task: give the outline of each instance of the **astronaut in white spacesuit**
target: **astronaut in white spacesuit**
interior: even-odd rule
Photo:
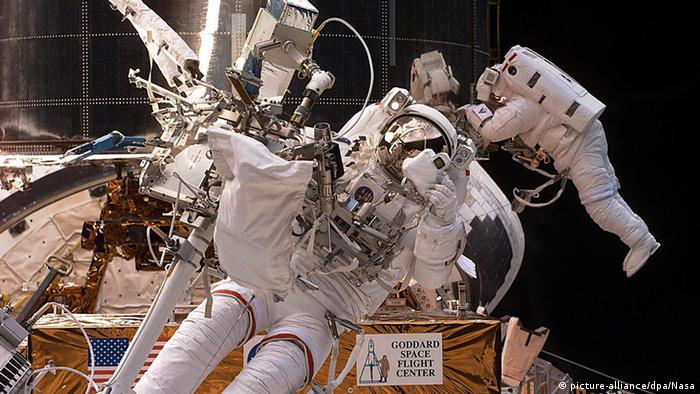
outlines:
[[[484,138],[495,142],[517,137],[534,149],[541,148],[554,159],[554,166],[560,173],[566,171],[578,190],[580,199],[590,216],[601,228],[618,236],[630,249],[623,263],[624,270],[629,278],[640,270],[647,260],[660,246],[648,229],[646,224],[626,203],[618,192],[620,185],[607,154],[608,149],[603,127],[598,117],[606,107],[583,88],[574,80],[547,60],[528,48],[515,46],[506,54],[504,63],[486,69],[477,83],[477,97],[483,104],[462,107],[470,124],[481,133]]]
[[[266,335],[256,354],[224,393],[294,393],[309,384],[329,353],[334,342],[326,312],[354,322],[374,312],[399,282],[406,284],[411,278],[429,288],[437,288],[445,282],[464,245],[464,226],[457,214],[457,208],[464,199],[467,178],[464,170],[451,165],[452,160],[459,163],[460,141],[454,128],[438,111],[420,104],[406,105],[407,91],[394,88],[404,102],[400,106],[385,100],[368,108],[349,122],[352,127],[344,136],[343,152],[347,154],[345,175],[340,180],[335,213],[346,209],[355,219],[371,208],[371,223],[381,222],[402,230],[395,247],[381,255],[391,257],[365,266],[360,254],[353,256],[340,251],[331,262],[327,254],[332,224],[322,222],[304,227],[302,217],[308,217],[307,186],[312,176],[312,161],[287,161],[270,153],[261,143],[239,134],[210,131],[208,137],[218,172],[227,178],[221,198],[215,240],[220,261],[237,269],[227,269],[231,278],[217,283],[212,289],[213,305],[211,318],[205,318],[205,304],[201,305],[189,315],[134,389],[139,393],[188,393],[193,391],[227,354],[264,329]],[[369,236],[384,237],[366,226],[360,237],[346,241],[340,249],[351,250]],[[364,219],[357,219],[354,225],[363,228]]]

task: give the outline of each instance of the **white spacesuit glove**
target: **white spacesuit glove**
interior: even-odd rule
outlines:
[[[438,175],[446,169],[450,163],[450,157],[445,153],[436,154],[432,149],[425,149],[414,157],[405,159],[402,165],[402,171],[406,179],[412,183],[418,193],[425,198],[428,198],[426,193],[438,183]]]
[[[445,172],[438,173],[438,182],[430,189],[426,193],[426,197],[432,205],[430,209],[428,217],[440,225],[445,226],[454,222],[457,214],[457,203],[456,188],[453,182]]]
[[[449,156],[445,153],[436,154],[432,149],[425,149],[416,156],[405,160],[402,165],[402,170],[405,176],[414,186],[419,194],[425,198],[431,205],[430,212],[425,218],[440,226],[444,226],[453,222],[457,211],[457,204],[456,187],[445,171],[450,164]]]

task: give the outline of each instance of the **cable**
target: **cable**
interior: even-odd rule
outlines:
[[[207,194],[202,191],[202,190],[186,181],[176,172],[175,173],[174,171],[172,175],[176,177],[180,182],[194,194],[194,197],[202,196]]]
[[[634,386],[634,385],[599,371],[576,362],[550,352],[543,350],[540,352],[550,356],[566,362],[599,375],[614,381],[620,382],[630,386]],[[650,394],[654,394],[652,392],[640,389],[638,389],[639,391]]]
[[[353,124],[342,133],[336,136],[335,139],[342,137],[355,127],[364,113],[367,106],[374,87],[374,69],[371,54],[365,41],[362,37],[352,25],[343,19],[335,17],[324,20],[317,30],[319,34],[328,22],[337,22],[344,25],[355,34],[355,36],[359,39],[365,50],[370,71],[370,81],[368,91],[362,109]]]
[[[360,350],[364,344],[365,340],[365,333],[363,329],[359,334],[360,338],[356,340],[356,342],[343,369],[338,376],[333,379],[332,378],[336,368],[329,369],[328,378],[328,383],[326,387],[326,391],[333,392],[334,388],[340,385],[355,364],[359,355]],[[336,339],[333,346],[333,354],[331,362],[335,368],[335,359],[337,358],[338,348],[338,340]]]
[[[183,183],[181,178],[179,177],[177,178],[179,179],[177,191],[176,198],[173,208],[173,215],[171,221],[168,237],[172,239],[176,218],[177,215],[181,192],[181,187]]]
[[[564,177],[559,179],[555,178],[543,184],[532,190],[514,188],[513,193],[514,199],[519,203],[525,206],[535,208],[540,208],[548,206],[552,204],[558,200],[564,192],[568,178]],[[554,184],[561,179],[560,187],[555,196],[548,201],[540,203],[534,203],[526,199],[527,198],[539,198],[539,193],[548,187]],[[519,193],[523,193],[524,199]]]
[[[91,372],[89,378],[85,375],[78,371],[73,370],[72,372],[75,372],[85,377],[88,381],[88,385],[85,394],[90,393],[90,385],[93,385],[97,393],[99,390],[94,382],[95,364],[95,357],[93,348],[88,336],[82,324],[67,307],[62,304],[54,302],[48,302],[41,307],[28,321],[30,326],[47,310],[49,306],[59,307],[75,321],[84,337],[87,343],[91,366]],[[65,367],[46,367],[37,371],[45,370],[58,369],[71,370],[73,368]]]
[[[147,226],[146,231],[147,245],[154,262],[154,263],[158,263],[160,260],[156,255],[153,248],[151,238],[151,227],[153,226]]]
[[[89,377],[85,374],[75,369],[68,367],[55,366],[51,367],[45,367],[34,371],[32,375],[46,371],[51,372],[58,370],[68,371],[77,375],[88,381],[88,390],[89,390],[91,383],[96,392],[99,392],[99,388],[94,381],[91,381]]]
[[[173,235],[178,210],[181,192],[182,180],[178,178],[179,180],[175,202],[173,206],[173,212],[169,228],[168,237],[171,240]],[[151,230],[153,226],[148,226],[146,229],[146,233],[147,245],[152,258],[153,258],[154,262],[162,266],[165,254],[165,250],[159,260],[153,248],[151,237]]]
[[[527,169],[531,171],[536,172],[546,177],[551,179],[555,178],[559,174],[552,174],[548,172],[538,168],[532,166],[531,164],[523,162],[522,160],[517,157],[517,154],[512,154],[512,160],[520,164]],[[510,153],[507,149],[505,151]]]

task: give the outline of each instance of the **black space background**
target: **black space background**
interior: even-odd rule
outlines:
[[[551,332],[545,349],[593,367],[632,383],[673,380],[698,383],[696,363],[692,361],[698,349],[697,330],[694,322],[697,317],[697,225],[696,218],[697,200],[690,188],[696,184],[698,130],[695,103],[697,63],[693,58],[697,55],[697,15],[681,2],[636,2],[504,1],[502,7],[502,53],[515,44],[531,47],[560,66],[608,106],[601,118],[605,127],[611,159],[622,185],[621,193],[633,209],[643,217],[662,246],[641,271],[631,279],[626,278],[621,266],[627,249],[615,236],[599,229],[587,215],[571,185],[560,201],[548,208],[526,210],[521,216],[526,238],[525,260],[515,283],[494,314],[519,316],[528,328],[549,327]],[[542,181],[510,161],[503,152],[484,165],[504,191],[515,186],[535,186]],[[560,362],[553,363],[580,381],[608,382]]]

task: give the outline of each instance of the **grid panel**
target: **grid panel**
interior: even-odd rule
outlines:
[[[0,53],[4,60],[0,69],[0,107],[14,127],[2,129],[4,139],[22,140],[38,138],[32,123],[56,124],[56,128],[42,137],[55,138],[95,137],[115,129],[137,134],[154,129],[148,105],[133,105],[146,102],[145,93],[129,86],[126,76],[129,68],[140,68],[143,74],[148,73],[148,58],[145,49],[130,24],[121,22],[119,14],[111,10],[107,1],[73,0],[7,0],[0,19]],[[436,49],[442,52],[463,86],[463,91],[454,101],[461,103],[467,101],[466,93],[474,71],[484,67],[488,62],[486,47],[486,0],[427,2],[415,0],[356,0],[352,1],[318,0],[313,2],[320,11],[319,21],[331,16],[340,16],[354,25],[365,38],[372,53],[376,79],[370,102],[378,100],[393,86],[407,87],[411,60],[423,52]],[[315,57],[319,64],[333,72],[337,78],[336,86],[324,95],[315,109],[311,121],[329,120],[336,129],[360,107],[366,94],[368,76],[364,50],[354,36],[340,24],[329,24],[317,43]],[[212,67],[218,75],[235,57],[231,50],[237,35],[233,16],[245,14],[246,29],[251,26],[260,0],[222,0],[218,30],[214,34],[216,52],[212,59]],[[203,0],[152,0],[147,3],[174,27],[194,49],[198,50],[208,2]],[[305,83],[297,80],[291,88],[287,111],[292,112]],[[28,118],[27,108],[43,107],[47,112],[36,119]],[[473,40],[478,43],[476,63],[472,61]],[[165,83],[158,72],[154,72],[154,83]],[[128,105],[131,116],[124,117],[125,111],[116,107]],[[63,111],[67,107],[76,107],[78,111]],[[474,24],[475,9],[478,15]]]

